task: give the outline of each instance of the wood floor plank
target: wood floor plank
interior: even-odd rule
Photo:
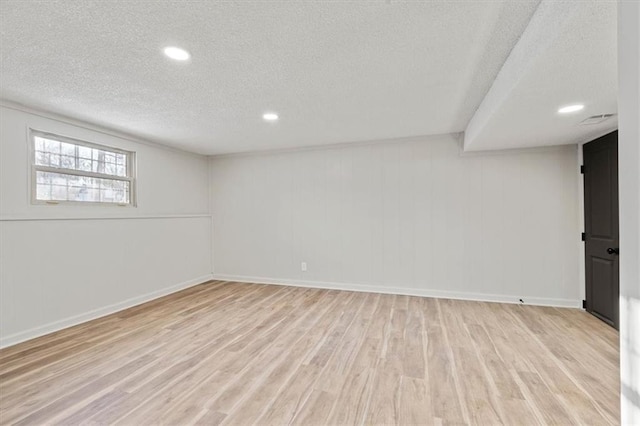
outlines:
[[[372,316],[377,304],[370,301],[374,295],[369,294],[360,311],[356,313],[355,317],[348,329],[343,335],[341,341],[337,344],[336,348],[326,366],[321,377],[315,387],[331,393],[338,393],[342,385],[345,375],[350,371],[365,337]]]
[[[424,325],[421,316],[411,315],[408,319],[402,350],[403,352],[402,360],[403,366],[403,375],[407,377],[412,377],[418,379],[426,379],[424,348],[424,344],[423,329]]]
[[[375,376],[375,368],[366,368],[347,374],[343,379],[343,386],[329,416],[327,423],[332,424],[349,425],[362,424],[363,420],[366,416]]]
[[[372,389],[370,390],[369,401],[364,423],[369,424],[384,425],[397,424],[399,420],[399,408],[401,376],[401,370],[397,362],[382,360],[378,365],[375,372],[375,376]]]
[[[401,379],[397,423],[404,425],[409,425],[428,424],[432,422],[433,416],[426,380],[403,376]]]
[[[202,416],[198,418],[195,424],[201,426],[216,426],[222,423],[227,416],[225,414],[214,411],[207,410]],[[172,424],[181,423],[179,421],[175,423],[165,423],[168,424]],[[179,420],[184,421],[184,418]]]
[[[483,369],[478,367],[481,363],[475,351],[471,349],[456,346],[452,348],[454,356],[454,362],[457,364],[460,375],[464,383],[461,387],[461,392],[468,408],[470,417],[471,423],[476,424],[491,424],[496,425],[501,423],[501,418],[499,406],[497,402],[498,397],[492,390],[485,377]]]
[[[303,425],[323,425],[327,424],[327,419],[330,414],[331,409],[336,401],[336,396],[325,391],[314,389],[309,396],[300,410],[293,419],[293,423]]]
[[[617,332],[581,310],[465,301],[213,281],[80,325],[29,341],[0,351],[0,425],[151,424],[160,425],[403,424],[619,424],[619,353]]]
[[[301,365],[303,360],[309,353],[317,342],[312,335],[306,334],[286,351],[285,356],[273,365],[267,372],[268,374],[248,396],[226,421],[232,424],[254,424],[261,415],[272,405],[276,395],[280,392],[282,388],[292,377]],[[318,309],[306,318],[316,318],[315,327],[328,325],[333,317],[326,312],[331,312],[333,306],[336,302],[325,304],[319,304],[323,301],[319,299]],[[238,383],[243,388],[242,381]]]
[[[569,425],[578,424],[576,420],[564,409],[562,402],[557,399],[546,385],[540,376],[536,373],[524,372],[520,372],[519,376],[530,392],[533,397],[532,403],[536,405],[539,411],[542,415],[546,424],[556,424]]]
[[[448,423],[459,424],[466,423],[461,406],[461,398],[456,388],[452,355],[445,338],[444,333],[439,325],[427,329],[428,342],[427,347],[427,361],[429,381],[429,394],[435,418],[441,419]]]
[[[30,414],[15,424],[22,425],[43,423],[47,421],[54,415],[81,401],[89,398],[96,392],[102,391],[106,385],[114,384],[126,377],[151,360],[151,355],[145,355],[99,378],[87,385],[78,389],[62,398],[57,400],[49,405]]]
[[[267,425],[278,425],[291,423],[295,416],[302,408],[307,399],[313,390],[313,384],[317,379],[322,369],[316,365],[307,365],[301,364],[296,373],[290,380],[287,385],[280,392],[256,423]]]
[[[273,343],[257,356],[253,358],[253,362],[242,371],[231,384],[223,388],[218,396],[207,404],[207,408],[228,414],[233,412],[234,407],[240,403],[249,394],[253,394],[255,390],[281,360],[286,357],[287,352],[298,344],[305,336],[307,328],[313,326],[317,318],[313,318],[308,309],[301,307],[297,320],[294,314],[286,320],[286,325],[280,328],[277,335],[273,339]],[[311,319],[305,325],[305,319]]]

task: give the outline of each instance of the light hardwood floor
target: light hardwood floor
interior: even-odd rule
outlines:
[[[205,424],[502,424],[619,424],[618,332],[578,310],[223,282],[209,282],[122,312],[0,351],[0,424]]]

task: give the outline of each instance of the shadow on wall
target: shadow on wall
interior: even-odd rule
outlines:
[[[637,366],[640,366],[640,299],[629,297],[621,297],[620,302],[621,312],[621,320],[626,322],[625,326],[621,328],[620,343],[620,353],[627,352],[626,363],[624,358],[621,359],[621,398],[625,399],[630,405],[634,407],[636,412],[640,412],[640,371]]]

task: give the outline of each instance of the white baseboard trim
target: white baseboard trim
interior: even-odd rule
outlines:
[[[581,300],[545,298],[536,297],[500,295],[477,293],[421,289],[402,287],[390,287],[361,284],[281,279],[275,279],[259,277],[219,274],[214,273],[212,279],[216,280],[263,284],[278,285],[351,291],[402,295],[463,300],[519,304],[521,299],[528,305],[574,308],[580,308],[582,304]]]
[[[4,348],[79,324],[121,311],[181,290],[212,280],[212,274],[208,274],[184,282],[149,293],[131,298],[124,301],[113,304],[87,312],[50,323],[24,331],[5,336],[0,336],[0,348]]]

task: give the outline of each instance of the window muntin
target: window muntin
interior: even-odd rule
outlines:
[[[130,152],[46,133],[32,131],[32,199],[36,202],[45,202],[49,203],[68,202],[134,205],[135,180],[134,175],[134,153]]]

